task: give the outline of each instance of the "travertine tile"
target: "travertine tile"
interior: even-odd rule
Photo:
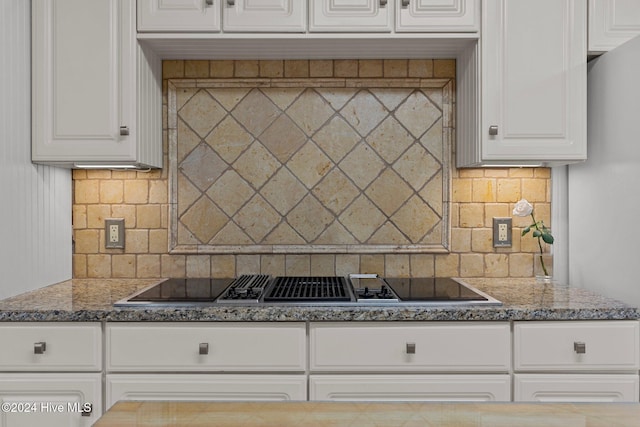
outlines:
[[[407,77],[407,71],[408,73],[407,64],[407,60],[383,60],[384,78],[398,78]]]
[[[137,255],[136,270],[136,277],[141,278],[156,278],[161,276],[161,255],[150,255],[143,254]]]
[[[414,243],[422,243],[427,232],[437,225],[440,219],[430,207],[418,196],[413,196],[393,215],[392,219],[394,224]]]
[[[275,174],[281,164],[262,144],[255,142],[234,162],[234,168],[238,173],[243,178],[255,188],[259,188]]]
[[[288,163],[288,167],[305,186],[310,189],[314,187],[323,177],[327,175],[333,166],[333,162],[314,144],[309,143],[304,145],[291,159]]]
[[[310,275],[310,255],[285,255],[285,275],[296,276],[306,276]]]
[[[309,60],[284,60],[284,76],[294,78],[302,78],[309,77]]]
[[[136,273],[136,255],[112,255],[111,259],[112,263],[111,271],[112,271],[111,277],[122,278],[128,278],[135,277]]]
[[[408,254],[386,254],[385,257],[385,277],[410,277],[410,258]]]
[[[368,91],[359,91],[345,106],[341,111],[342,116],[355,128],[362,137],[366,137],[389,113],[385,107]]]
[[[280,215],[265,201],[263,197],[256,195],[248,202],[244,209],[239,212],[235,217],[235,221],[241,228],[247,234],[257,243],[261,242],[267,234],[271,232],[278,224],[280,220]]]
[[[334,77],[358,77],[358,60],[334,60]]]
[[[235,77],[243,78],[250,77],[258,77],[260,74],[259,61],[255,60],[239,60],[235,62]]]
[[[185,78],[205,78],[209,77],[209,61],[205,60],[185,60],[184,63],[184,74]]]
[[[182,217],[181,221],[198,240],[201,243],[206,244],[215,236],[217,232],[221,230],[228,220],[227,216],[209,199],[205,197],[201,197],[192,207],[188,209]]]
[[[359,60],[358,63],[359,73],[359,77],[366,78],[376,78],[383,77],[384,73],[383,64],[383,60]]]
[[[234,61],[215,60],[211,60],[209,62],[210,72],[209,70],[210,77],[219,78],[228,78],[234,76]],[[162,77],[167,78],[166,75]]]
[[[408,186],[398,174],[391,170],[387,169],[368,187],[365,193],[387,216],[392,216],[413,193],[412,189]]]
[[[316,254],[310,256],[310,274],[313,276],[331,276],[335,275],[335,256],[332,254],[324,255],[326,254]]]
[[[111,256],[103,254],[91,254],[87,256],[87,277],[92,278],[105,278],[112,277],[111,260]]]
[[[333,60],[310,60],[309,63],[309,75],[311,78],[318,77],[333,77]]]
[[[306,142],[307,138],[300,128],[286,115],[281,115],[260,135],[259,140],[280,162],[284,163]]]
[[[444,210],[442,200],[448,197],[447,176],[452,176],[450,214],[452,255],[417,254],[387,255],[386,271],[401,275],[430,276],[447,271],[465,277],[526,277],[533,263],[528,261],[538,250],[536,239],[518,234],[531,218],[514,218],[514,247],[495,250],[490,239],[492,217],[510,217],[514,202],[523,196],[535,204],[536,218],[547,222],[550,215],[550,168],[473,169],[441,169],[452,139],[437,112],[451,109],[445,103],[449,95],[435,81],[418,79],[455,78],[455,60],[332,60],[289,61],[287,71],[292,75],[301,75],[292,88],[268,87],[270,77],[285,83],[285,61],[163,61],[164,78],[198,78],[212,86],[201,89],[184,87],[178,90],[178,159],[181,163],[205,139],[220,160],[216,167],[202,167],[206,174],[215,169],[213,187],[203,180],[206,194],[193,183],[204,176],[196,167],[188,174],[177,171],[178,198],[168,193],[168,168],[148,173],[74,170],[74,277],[146,277],[204,275],[206,270],[215,277],[233,277],[244,272],[272,271],[278,275],[285,274],[285,255],[168,255],[169,203],[177,203],[177,213],[182,218],[203,195],[213,200],[222,226],[215,241],[226,245],[253,244],[255,237],[265,233],[264,243],[304,243],[303,237],[286,222],[277,223],[306,196],[313,196],[328,214],[314,244],[353,245],[361,242],[395,244],[406,235],[382,213],[381,206],[389,213],[397,203],[390,203],[407,184],[428,202],[424,209],[441,215]],[[378,273],[385,274],[385,255],[311,254],[304,262],[313,273],[335,270],[336,275],[357,272],[372,259],[379,259]],[[239,227],[234,216],[250,198],[260,192],[270,202],[250,204],[256,217],[273,214],[274,228],[249,236],[250,227]],[[104,216],[125,218],[128,245],[125,250],[104,250]],[[307,154],[306,159],[327,159],[319,174],[302,161],[289,165],[294,154],[309,144],[325,157]],[[251,162],[264,160],[259,151],[274,157],[248,182],[237,173],[251,168]],[[367,93],[382,112],[380,118],[362,113],[358,101]],[[179,224],[178,241],[194,250],[199,242],[193,232]],[[299,207],[297,219],[308,239],[319,231],[301,221],[317,210]],[[440,224],[422,242],[439,244],[444,232]],[[436,108],[426,121],[411,109],[426,105]],[[163,127],[168,126],[167,86],[165,81],[163,99]],[[243,87],[230,87],[228,83],[218,84],[214,79],[235,77]],[[423,212],[404,204],[406,217],[424,217]],[[291,106],[296,128],[281,126]],[[301,143],[290,142],[298,127],[308,133]],[[293,106],[310,85],[319,86],[303,96],[314,101]],[[250,145],[260,138],[270,148],[261,151]],[[360,191],[365,191],[377,202],[367,206]],[[168,166],[168,140],[166,128],[162,136]],[[311,187],[303,190],[300,177],[315,176],[304,183]],[[382,86],[361,91],[356,87],[369,84]],[[398,188],[392,184],[391,175],[403,181]],[[408,257],[408,268],[396,260]],[[385,70],[388,76],[406,76],[382,80]],[[258,78],[259,92],[250,86]],[[410,135],[408,144],[402,143],[402,135]],[[422,83],[427,85],[406,99]],[[203,100],[211,105],[195,108]],[[236,164],[239,157],[252,154]],[[213,104],[213,117],[207,117]],[[395,117],[384,120],[391,111]],[[200,122],[196,116],[205,112]]]
[[[360,258],[360,263],[358,271],[354,271],[357,273],[370,274],[377,274],[383,278],[385,274],[385,260],[384,255],[362,255]]]
[[[125,180],[124,183],[124,202],[128,204],[133,204],[148,203],[148,180]]]
[[[278,78],[284,76],[284,61],[280,60],[260,60],[259,63],[259,73],[260,77],[265,77]]]
[[[204,278],[210,277],[211,269],[210,261],[211,257],[208,255],[188,255],[186,258],[186,271],[187,277]]]
[[[309,243],[313,242],[333,220],[334,216],[325,208],[321,205],[315,197],[309,195],[302,200],[287,216],[287,221],[295,230],[299,234]]]

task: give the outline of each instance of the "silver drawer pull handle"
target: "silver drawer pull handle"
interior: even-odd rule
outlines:
[[[402,7],[408,7],[410,3],[410,0],[402,0]]]
[[[125,136],[129,135],[129,130],[128,126],[121,126],[120,129],[120,134],[121,136]]]
[[[199,354],[202,355],[208,355],[209,353],[209,344],[207,343],[200,343],[199,346]]]
[[[416,344],[414,343],[406,343],[406,353],[409,354],[415,354],[416,352]]]
[[[34,354],[44,354],[46,350],[46,342],[38,342],[34,344]]]
[[[586,343],[582,342],[574,342],[574,352],[578,354],[585,354],[586,352]]]
[[[498,126],[496,125],[491,125],[489,128],[489,135],[493,136],[498,135]]]

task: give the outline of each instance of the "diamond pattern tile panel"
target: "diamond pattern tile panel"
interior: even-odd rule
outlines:
[[[314,87],[311,78],[307,86],[293,80],[290,87],[271,87],[262,80],[253,87],[235,87],[233,82],[208,86],[203,82],[178,89],[176,96],[177,126],[171,145],[170,166],[173,179],[171,203],[175,205],[170,219],[176,247],[203,253],[236,252],[262,252],[271,250],[298,252],[303,245],[311,252],[350,251],[367,248],[366,252],[389,251],[389,247],[399,251],[406,247],[441,247],[448,228],[448,208],[449,129],[443,127],[445,112],[452,107],[443,105],[452,95],[442,96],[444,88],[367,88],[355,83],[350,87]],[[248,79],[243,79],[240,86],[246,86]]]

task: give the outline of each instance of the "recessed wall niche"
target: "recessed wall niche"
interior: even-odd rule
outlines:
[[[170,204],[170,252],[208,254],[233,253],[376,253],[447,252],[449,248],[449,198],[451,143],[453,135],[453,80],[428,78],[362,79],[358,78],[250,79],[173,79],[168,81],[168,117]]]

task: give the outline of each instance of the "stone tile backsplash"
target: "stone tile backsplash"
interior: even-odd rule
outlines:
[[[535,204],[537,216],[550,223],[550,170],[529,168],[456,170],[450,162],[455,91],[455,60],[338,60],[334,61],[164,61],[163,66],[165,167],[160,171],[74,171],[74,277],[230,277],[245,273],[334,275],[360,271],[390,276],[531,277],[535,239],[519,239],[522,218],[514,218],[513,248],[493,249],[491,223],[494,216],[511,216],[512,205],[523,196]],[[104,249],[104,218],[125,217],[126,249]]]

